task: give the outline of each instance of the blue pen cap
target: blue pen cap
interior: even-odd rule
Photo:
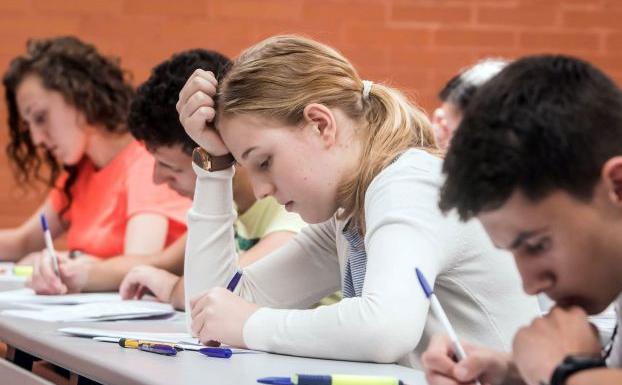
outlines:
[[[297,385],[332,385],[332,377],[329,375],[310,375],[298,374],[297,376],[298,382],[297,380]]]
[[[228,348],[208,347],[204,348],[199,349],[199,352],[209,357],[224,358],[230,358],[232,355],[232,350]]]
[[[43,231],[47,231],[49,227],[46,219],[45,214],[42,213],[40,216],[41,225],[43,230]]]
[[[422,272],[417,268],[415,268],[416,274],[423,291],[424,291],[425,296],[429,298],[433,293],[433,291],[430,286]]]

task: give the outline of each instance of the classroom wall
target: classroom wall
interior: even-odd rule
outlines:
[[[622,18],[622,1],[616,0],[0,0],[0,69],[3,73],[11,58],[23,52],[27,38],[73,34],[95,44],[104,53],[121,57],[123,65],[133,73],[136,85],[145,79],[151,67],[177,50],[199,47],[215,49],[231,56],[260,39],[279,33],[301,33],[334,45],[353,61],[364,78],[390,83],[405,90],[430,112],[435,106],[437,92],[448,78],[462,67],[486,56],[514,57],[539,52],[561,52],[580,56],[594,62],[609,73],[619,84],[622,79]],[[42,192],[26,194],[15,186],[4,151],[0,155],[0,227],[18,224],[42,201]],[[0,147],[5,148],[7,140],[5,103],[0,103],[0,120],[4,126],[0,131]]]

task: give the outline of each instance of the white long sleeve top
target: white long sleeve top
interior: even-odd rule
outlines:
[[[333,218],[321,224],[310,225],[284,246],[244,269],[242,278],[234,293],[261,306],[244,324],[243,337],[248,348],[294,355],[335,359],[396,363],[419,368],[419,357],[432,335],[444,331],[429,310],[429,304],[418,283],[414,269],[418,266],[426,275],[460,338],[498,349],[508,350],[515,331],[538,315],[538,301],[523,294],[518,274],[510,254],[495,249],[479,222],[475,219],[463,224],[454,214],[444,216],[438,207],[438,194],[442,179],[440,159],[423,151],[411,149],[376,176],[368,188],[365,201],[367,267],[362,296],[344,299],[337,304],[307,309],[324,296],[340,289],[349,245],[342,233],[346,221]],[[194,203],[188,214],[188,237],[185,260],[186,309],[190,298],[211,287],[225,286],[238,268],[234,244],[233,223],[236,217],[232,201],[232,169],[210,173],[195,166],[197,177]]]

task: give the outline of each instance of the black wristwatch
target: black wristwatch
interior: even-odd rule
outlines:
[[[600,357],[576,355],[569,355],[557,366],[552,375],[550,385],[565,385],[568,378],[575,373],[584,370],[603,367],[606,366],[605,360]]]

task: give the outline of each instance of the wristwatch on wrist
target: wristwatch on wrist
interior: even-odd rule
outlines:
[[[213,156],[204,149],[200,147],[196,147],[193,151],[192,158],[194,163],[198,166],[207,171],[213,172],[216,171],[224,170],[231,167],[235,162],[235,160],[231,153],[226,154],[221,156]]]
[[[575,373],[584,370],[595,368],[605,367],[606,366],[604,358],[582,355],[569,355],[557,366],[552,375],[550,385],[565,385],[568,378]]]

